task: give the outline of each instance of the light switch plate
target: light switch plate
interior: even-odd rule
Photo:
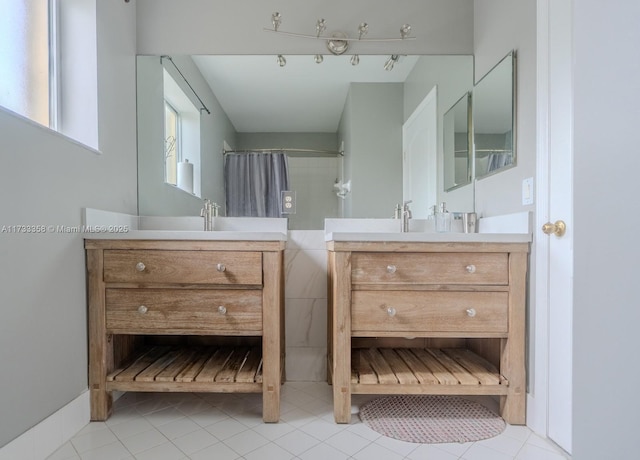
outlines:
[[[529,205],[533,204],[534,200],[534,187],[533,178],[528,178],[523,180],[522,185],[522,205]]]

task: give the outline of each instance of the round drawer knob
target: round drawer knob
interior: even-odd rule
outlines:
[[[466,266],[466,269],[468,273],[474,273],[476,272],[476,268],[475,265],[471,264]]]
[[[225,272],[226,270],[226,266],[224,264],[220,263],[218,263],[216,267],[217,271],[221,272]]]
[[[396,314],[396,309],[393,307],[388,307],[387,309],[387,313],[390,317],[394,317]]]
[[[387,272],[390,273],[395,273],[397,269],[395,265],[388,265],[387,268]]]
[[[138,308],[138,312],[141,314],[146,314],[148,311],[148,307],[147,307],[144,305],[140,305]]]
[[[226,307],[221,305],[221,306],[218,307],[218,312],[222,315],[226,315],[227,311]]]
[[[138,262],[135,267],[137,271],[141,272],[144,271],[146,267],[144,263],[142,262]]]
[[[474,308],[470,308],[466,310],[467,315],[470,317],[475,317],[476,315],[476,310]]]

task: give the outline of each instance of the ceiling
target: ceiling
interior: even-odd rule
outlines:
[[[336,132],[351,82],[404,82],[418,60],[418,56],[402,56],[391,71],[384,70],[383,65],[390,55],[362,55],[358,66],[350,65],[350,55],[337,56],[327,55],[321,64],[315,63],[312,55],[286,55],[287,64],[283,67],[278,66],[275,55],[212,56],[196,55],[193,60],[208,83],[223,109],[238,132]]]

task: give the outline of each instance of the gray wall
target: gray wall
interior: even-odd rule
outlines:
[[[517,95],[516,132],[517,166],[497,174],[480,179],[475,183],[475,195],[476,211],[483,217],[499,215],[523,211],[535,211],[535,205],[523,206],[521,196],[522,180],[531,177],[535,177],[536,159],[536,0],[515,1],[509,0],[476,0],[475,5],[474,32],[475,81],[478,81],[512,50],[517,50]]]
[[[581,460],[617,459],[637,457],[637,427],[640,410],[638,356],[638,328],[640,312],[636,282],[637,262],[639,258],[637,181],[634,177],[640,170],[640,157],[635,137],[618,133],[635,133],[640,116],[640,28],[637,21],[640,16],[640,3],[620,0],[605,3],[593,1],[573,1],[574,29],[574,109],[574,265],[573,364],[574,423],[573,442],[574,458]]]
[[[201,132],[200,139],[200,156],[201,198],[190,194],[164,182],[164,163],[162,153],[164,149],[164,136],[163,67],[158,56],[142,56],[137,59],[138,143],[139,164],[138,168],[139,211],[140,215],[155,215],[176,216],[185,215],[198,216],[202,205],[202,198],[208,198],[222,206],[221,212],[224,213],[223,147],[224,140],[233,146],[236,136],[235,129],[191,58],[187,56],[173,56],[172,60],[211,112],[202,111],[200,121]],[[165,61],[165,67],[185,93],[198,103],[191,90],[169,61]]]
[[[283,15],[281,30],[303,32],[305,27],[313,29],[316,18],[326,18],[329,32],[341,30],[355,35],[357,26],[362,21],[368,22],[376,37],[398,37],[401,24],[410,23],[416,40],[403,43],[403,51],[407,54],[471,54],[473,46],[473,0],[398,0],[392,7],[387,0],[327,0],[307,2],[302,7],[299,0],[280,0],[276,3],[257,0],[238,2],[202,0],[137,0],[138,20],[138,53],[143,54],[307,54],[326,53],[325,43],[312,40],[292,39],[263,32],[263,28],[271,28],[271,14],[277,10]],[[389,54],[398,50],[393,43],[374,44],[372,54]]]
[[[99,147],[102,154],[98,154],[64,137],[15,116],[0,109],[0,134],[3,165],[0,169],[1,225],[81,225],[81,208],[90,207],[136,214],[135,5],[122,2],[101,2],[97,4],[97,22]],[[84,242],[79,234],[48,233],[44,234],[2,233],[0,239],[0,303],[2,310],[0,324],[0,358],[3,374],[0,396],[0,446],[4,445],[77,397],[87,389],[87,344]]]

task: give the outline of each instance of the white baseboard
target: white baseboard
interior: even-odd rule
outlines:
[[[90,421],[90,402],[88,389],[75,399],[41,422],[0,449],[0,460],[44,460],[68,441]]]

